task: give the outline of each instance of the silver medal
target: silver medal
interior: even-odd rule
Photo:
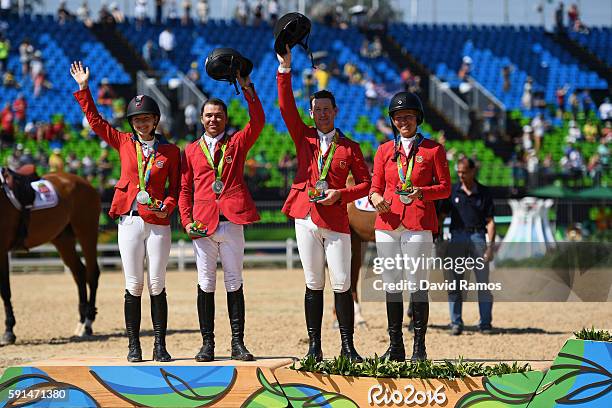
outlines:
[[[147,191],[139,191],[137,194],[136,199],[138,203],[144,205],[148,204],[150,197]]]
[[[400,201],[404,204],[410,204],[413,200],[409,196],[405,195],[400,195]]]
[[[222,191],[224,187],[224,183],[220,180],[215,180],[212,185],[212,189],[216,194],[220,194]]]
[[[329,187],[327,181],[323,180],[318,180],[315,185],[315,189],[320,192],[322,192],[326,191]]]

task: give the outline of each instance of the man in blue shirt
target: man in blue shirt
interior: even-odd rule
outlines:
[[[457,171],[460,182],[453,185],[449,199],[442,203],[442,213],[450,213],[451,221],[450,229],[451,238],[448,255],[455,259],[463,257],[475,259],[482,258],[483,262],[475,264],[473,270],[477,283],[489,283],[489,263],[493,258],[493,246],[495,239],[494,206],[490,191],[475,179],[476,168],[474,161],[468,158],[458,160]],[[449,304],[451,319],[451,331],[453,335],[459,335],[463,332],[462,307],[463,298],[459,281],[467,279],[462,267],[448,273],[447,280],[454,280],[457,286],[449,292]],[[492,310],[493,298],[490,290],[478,290],[478,296],[480,317],[479,328],[482,334],[490,334],[492,330]]]

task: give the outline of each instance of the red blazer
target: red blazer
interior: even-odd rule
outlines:
[[[243,177],[246,155],[257,139],[265,124],[265,117],[262,105],[256,93],[253,100],[244,92],[248,105],[250,121],[244,128],[231,136],[227,135],[215,144],[214,162],[218,164],[221,154],[221,147],[227,140],[222,176],[224,188],[218,197],[212,189],[212,185],[215,180],[215,173],[208,162],[199,144],[199,139],[186,147],[182,164],[182,184],[179,200],[179,209],[183,227],[195,220],[203,223],[208,230],[209,235],[215,232],[218,226],[220,211],[230,221],[236,224],[250,224],[260,219]]]
[[[380,145],[374,158],[374,171],[370,193],[376,192],[382,195],[391,205],[391,210],[385,214],[378,213],[375,222],[375,228],[382,230],[394,230],[402,224],[408,229],[418,231],[423,230],[438,231],[438,223],[435,208],[434,201],[449,197],[451,190],[451,180],[445,151],[443,146],[434,141],[424,138],[416,152],[413,170],[410,178],[414,187],[419,187],[423,193],[423,200],[415,199],[409,206],[401,203],[395,191],[401,184],[398,173],[397,162],[392,161],[395,151],[394,141],[389,141]],[[407,158],[402,148],[398,160],[402,160],[404,172],[407,168]]]
[[[109,214],[112,218],[116,218],[122,214],[129,212],[132,204],[139,190],[139,182],[136,149],[137,138],[132,134],[119,131],[115,129],[99,115],[89,88],[73,93],[80,105],[93,131],[111,146],[119,152],[121,164],[121,176],[115,187],[115,191]],[[170,216],[177,204],[180,186],[180,151],[178,147],[168,142],[162,137],[159,142],[155,160],[147,186],[147,190],[153,198],[162,200],[168,211],[168,218],[159,218],[145,205],[138,204],[138,212],[145,222],[152,224],[165,225],[170,224]],[[167,181],[169,186],[166,195],[166,185]]]
[[[341,134],[326,180],[330,189],[338,189],[341,193],[341,199],[331,206],[327,206],[309,202],[308,189],[314,186],[319,177],[317,161],[319,137],[316,128],[307,126],[301,119],[296,106],[291,83],[291,73],[277,73],[280,111],[296,147],[298,163],[295,179],[282,211],[291,218],[304,218],[310,213],[312,221],[320,227],[343,233],[350,233],[347,211],[347,204],[366,195],[370,187],[370,175],[362,153],[359,144]],[[354,175],[355,185],[350,187],[346,187],[346,181],[350,171]],[[324,157],[324,161],[331,150],[329,148]]]

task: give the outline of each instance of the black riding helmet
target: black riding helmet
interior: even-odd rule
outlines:
[[[151,97],[147,95],[137,95],[132,99],[128,105],[127,109],[126,116],[131,127],[133,132],[135,133],[131,118],[137,115],[142,114],[152,114],[157,116],[157,121],[154,126],[152,132],[154,135],[157,126],[161,117],[161,113],[158,105],[156,101]]]
[[[220,81],[227,81],[234,85],[236,90],[236,94],[240,94],[237,85],[236,71],[240,72],[241,77],[245,78],[250,74],[253,68],[253,63],[247,58],[243,56],[237,51],[231,48],[216,48],[207,56],[205,63],[205,68],[207,73],[212,79]]]
[[[410,109],[418,111],[417,125],[421,125],[423,121],[424,117],[424,112],[421,100],[417,95],[411,92],[402,91],[394,95],[391,100],[389,104],[388,110],[390,119],[392,119],[393,113],[400,110]]]
[[[286,44],[291,48],[297,44],[300,44],[308,53],[308,39],[311,29],[311,21],[304,15],[296,12],[292,12],[284,15],[277,21],[274,27],[273,32],[275,38],[274,49],[276,53],[282,56],[286,53]],[[310,53],[311,61],[314,64],[312,53]]]

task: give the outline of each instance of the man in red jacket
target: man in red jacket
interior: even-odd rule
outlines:
[[[334,120],[338,112],[334,97],[329,91],[321,90],[310,97],[310,114],[315,123],[315,127],[309,127],[300,118],[292,91],[291,78],[291,51],[287,45],[285,55],[278,57],[280,64],[277,77],[280,110],[296,148],[298,163],[295,179],[282,211],[295,220],[297,244],[306,280],[305,305],[306,322],[309,339],[309,349],[306,356],[321,360],[321,326],[323,311],[323,291],[325,283],[325,264],[326,258],[335,299],[335,305],[341,337],[341,355],[358,362],[363,361],[353,346],[354,306],[350,288],[350,271],[351,249],[349,224],[346,207],[348,203],[366,195],[370,185],[370,176],[359,145],[346,137],[334,126]],[[354,175],[355,185],[346,188],[346,181],[350,171]]]
[[[200,328],[204,344],[194,359],[199,362],[212,361],[214,357],[214,299],[217,259],[219,255],[222,261],[232,335],[231,348],[231,358],[241,360],[253,360],[253,355],[248,351],[243,342],[245,315],[242,272],[245,240],[242,226],[260,220],[244,180],[243,173],[247,153],[257,139],[265,123],[264,111],[249,77],[243,79],[238,74],[238,81],[241,86],[248,105],[250,120],[243,130],[231,135],[226,133],[227,108],[224,102],[215,98],[210,99],[202,106],[201,119],[205,132],[201,138],[186,147],[182,164],[182,184],[179,200],[179,208],[183,225],[193,240],[198,272],[198,291],[197,304]]]

